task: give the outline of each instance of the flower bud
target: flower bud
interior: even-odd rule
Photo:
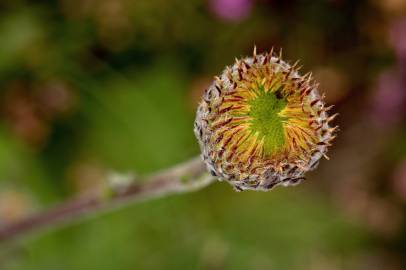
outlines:
[[[315,168],[322,156],[326,157],[327,148],[335,137],[336,127],[331,127],[330,123],[337,115],[329,116],[328,112],[331,107],[326,107],[317,89],[317,85],[312,79],[311,74],[299,75],[297,65],[290,65],[272,52],[257,55],[255,48],[253,56],[238,60],[231,67],[227,67],[219,77],[215,77],[214,82],[207,88],[197,109],[194,132],[199,142],[203,159],[212,175],[227,181],[238,190],[269,190],[278,184],[289,185],[297,184],[303,179],[306,172]]]

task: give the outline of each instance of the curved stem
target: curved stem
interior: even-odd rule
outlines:
[[[140,181],[131,181],[116,187],[112,187],[109,191],[108,196],[90,195],[73,199],[53,208],[26,218],[15,223],[0,227],[0,243],[19,237],[27,233],[51,228],[72,223],[80,219],[97,213],[111,211],[116,208],[138,201],[161,197],[172,194],[190,192],[201,189],[213,182],[214,178],[206,173],[206,169],[204,164],[200,157],[195,158],[171,168],[140,179]]]

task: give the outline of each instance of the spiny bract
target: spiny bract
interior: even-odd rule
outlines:
[[[289,185],[296,184],[303,180],[305,172],[314,169],[322,156],[326,156],[327,148],[335,137],[334,133],[337,127],[330,127],[329,123],[334,119],[336,115],[329,117],[327,113],[332,106],[326,107],[322,97],[318,94],[317,85],[312,79],[310,73],[300,77],[296,63],[292,66],[280,59],[282,55],[276,56],[272,52],[257,55],[255,48],[252,56],[236,61],[234,65],[226,68],[205,92],[197,110],[194,130],[200,145],[203,159],[207,165],[209,171],[221,180],[226,180],[238,190],[269,190],[278,184]]]

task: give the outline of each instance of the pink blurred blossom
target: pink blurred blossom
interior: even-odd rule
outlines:
[[[226,21],[230,21],[235,22],[240,21],[245,18],[250,14],[252,7],[252,0],[209,0],[209,4],[210,8],[217,16]]]

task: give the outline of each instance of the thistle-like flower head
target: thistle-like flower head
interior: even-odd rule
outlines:
[[[314,169],[322,156],[326,156],[327,148],[335,136],[336,127],[330,127],[329,123],[336,117],[327,115],[332,106],[326,107],[317,89],[317,84],[311,79],[311,74],[299,75],[297,65],[290,65],[272,52],[258,55],[255,48],[252,56],[236,61],[234,65],[225,69],[206,90],[198,107],[194,130],[199,142],[204,160],[210,172],[221,180],[226,180],[238,190],[268,190],[279,184],[289,185],[296,184],[303,180],[305,172]]]

